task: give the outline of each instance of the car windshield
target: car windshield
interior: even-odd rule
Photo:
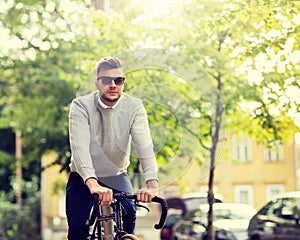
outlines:
[[[234,205],[228,204],[223,204],[217,205],[215,203],[213,211],[214,211],[213,217],[214,215],[214,220],[233,219],[235,220],[240,219],[250,219],[256,212],[256,211],[253,207],[245,205],[233,204]],[[208,207],[208,205],[204,205],[206,206],[202,206],[200,211],[195,212],[195,217],[201,217],[202,221],[204,221],[204,223],[207,217]]]
[[[242,208],[244,209],[238,208],[230,208],[226,209],[215,209],[214,212],[214,218],[215,220],[224,219],[250,219],[255,213],[252,209]]]
[[[201,204],[207,204],[208,202],[207,197],[195,197],[193,198],[189,198],[185,199],[186,208],[190,211],[191,210],[198,209]],[[222,202],[218,199],[215,199],[214,203],[215,202]]]
[[[189,210],[193,210],[199,208],[199,205],[203,204],[207,204],[207,198],[203,198],[205,197],[201,198],[189,198],[185,200],[186,208]]]

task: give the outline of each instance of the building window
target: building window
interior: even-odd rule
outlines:
[[[269,201],[273,199],[275,197],[285,192],[285,188],[284,185],[280,184],[271,184],[266,186],[266,197],[267,201]]]
[[[283,160],[283,146],[281,145],[277,145],[274,149],[266,148],[265,151],[265,160],[271,162],[276,162],[282,160]]]
[[[241,162],[246,162],[250,161],[252,157],[251,155],[252,149],[251,145],[251,141],[248,137],[248,136],[244,134],[239,138],[236,136],[233,137],[233,148],[234,158]]]
[[[241,203],[253,205],[253,187],[250,185],[237,185],[234,190],[235,192],[235,201],[239,203]]]

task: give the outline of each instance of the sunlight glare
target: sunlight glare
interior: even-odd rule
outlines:
[[[239,105],[241,109],[247,112],[252,112],[256,110],[257,109],[262,106],[262,104],[258,102],[254,101],[242,101]]]
[[[76,12],[78,9],[78,4],[74,2],[67,0],[63,1],[61,1],[59,6],[59,10],[65,11],[70,13],[72,12]]]
[[[175,2],[174,0],[152,0],[147,2],[149,3],[147,4],[150,9],[152,9],[152,14],[155,15],[167,14],[169,13],[169,9],[172,1]]]
[[[0,13],[6,13],[9,9],[13,7],[15,3],[14,0],[9,0],[6,2],[4,1],[0,1]]]
[[[160,9],[165,9],[169,7],[170,1],[171,0],[152,0],[153,2],[153,6],[159,6]]]

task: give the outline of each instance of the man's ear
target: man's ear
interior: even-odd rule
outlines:
[[[99,85],[99,81],[95,80],[95,83],[94,81],[96,89],[99,90],[100,89]]]

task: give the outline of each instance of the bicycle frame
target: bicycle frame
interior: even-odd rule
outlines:
[[[88,224],[90,226],[94,225],[92,233],[88,239],[91,240],[97,239],[98,240],[108,240],[131,239],[138,239],[137,237],[131,234],[127,234],[123,229],[122,214],[122,206],[121,201],[129,199],[133,199],[136,206],[143,207],[149,211],[149,209],[144,206],[138,204],[136,194],[129,194],[124,192],[122,193],[113,193],[113,202],[110,207],[99,207],[98,197],[97,193],[93,195],[94,201],[93,210],[90,218]],[[161,229],[165,222],[168,208],[165,200],[158,197],[154,197],[151,202],[156,202],[161,204],[161,214],[160,218],[159,223],[154,225],[154,229]]]

